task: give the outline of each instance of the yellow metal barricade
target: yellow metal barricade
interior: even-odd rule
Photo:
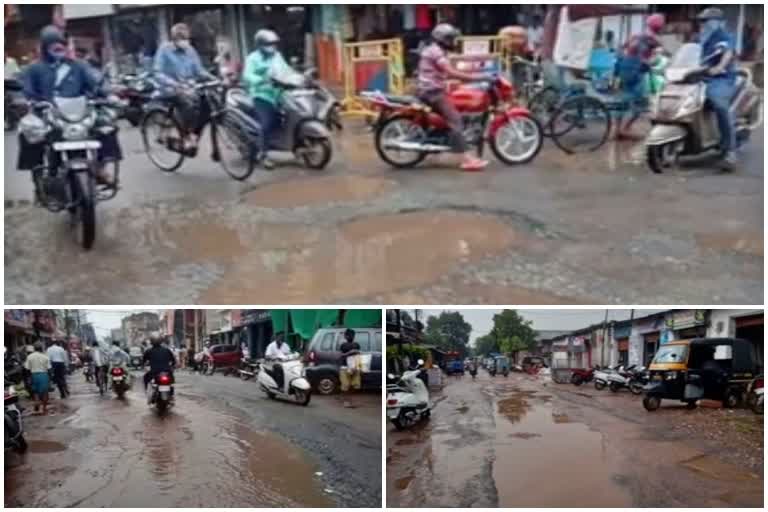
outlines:
[[[405,74],[403,62],[403,47],[401,39],[388,39],[345,44],[343,48],[344,83],[344,97],[342,101],[342,115],[349,116],[375,117],[376,113],[360,95],[360,91],[377,89],[392,94],[403,94],[405,79]]]
[[[459,38],[457,51],[449,56],[452,65],[462,72],[488,72],[509,73],[509,59],[504,49],[503,38],[497,35],[492,36],[464,36]]]

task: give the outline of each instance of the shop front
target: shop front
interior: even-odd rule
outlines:
[[[144,7],[121,5],[115,15],[110,18],[109,22],[112,39],[113,59],[120,72],[127,73],[135,73],[152,68],[152,64],[155,53],[163,40],[167,38],[168,27],[166,21],[166,11],[164,7],[149,6]]]
[[[665,322],[667,330],[672,332],[671,339],[665,341],[689,339],[705,337],[707,332],[707,323],[708,319],[706,310],[676,310],[667,315]]]
[[[242,329],[241,342],[245,342],[248,348],[251,359],[262,358],[268,345],[273,340],[273,331],[270,310],[251,309],[253,310],[242,310],[240,314],[240,322]]]

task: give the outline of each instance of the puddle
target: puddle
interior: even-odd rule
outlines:
[[[246,201],[253,206],[273,208],[282,208],[303,207],[338,202],[351,202],[371,200],[389,192],[395,185],[394,181],[385,179],[359,176],[329,176],[323,177],[266,185],[246,195]]]
[[[282,254],[280,260],[271,265],[264,261],[264,257],[244,258],[236,262],[215,285],[203,293],[199,301],[207,303],[247,303],[271,290],[270,300],[276,303],[293,303],[324,302],[338,298],[367,296],[435,282],[455,269],[459,264],[473,262],[499,253],[512,246],[525,247],[527,238],[491,216],[445,211],[431,211],[368,217],[343,224],[335,233],[331,232],[310,244]]]
[[[714,480],[737,482],[759,480],[760,476],[754,473],[749,472],[709,455],[701,455],[680,463],[680,465],[690,470]]]
[[[499,507],[572,507],[576,504],[581,507],[628,507],[632,505],[631,497],[620,484],[618,461],[608,451],[601,433],[590,430],[586,425],[570,421],[567,415],[553,409],[549,401],[536,400],[532,393],[517,390],[498,400],[496,456],[493,466],[493,476],[498,491]]]
[[[24,502],[26,506],[47,507],[230,507],[332,507],[335,502],[323,493],[312,462],[294,445],[273,434],[253,430],[249,424],[231,411],[202,406],[179,393],[175,407],[162,417],[147,407],[142,392],[129,392],[126,402],[98,401],[83,405],[74,416],[71,426],[60,427],[64,436],[73,429],[87,429],[88,435],[77,437],[66,445],[47,441],[29,440],[30,453],[47,453],[68,450],[68,456],[48,457],[44,468],[31,457],[25,467],[33,478],[19,479],[10,489],[6,480],[6,503]],[[42,481],[47,488],[34,488]]]
[[[395,488],[398,490],[402,491],[406,490],[413,480],[415,478],[411,475],[401,478],[395,480]]]
[[[742,232],[738,233],[718,232],[720,233],[705,233],[694,235],[698,244],[704,247],[718,251],[730,251],[743,253],[749,255],[763,257],[764,251],[763,235],[759,232],[753,233],[746,233]]]
[[[28,440],[28,453],[53,453],[65,451],[67,448],[64,444],[57,442],[53,441],[37,440]]]

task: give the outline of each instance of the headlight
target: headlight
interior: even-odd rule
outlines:
[[[65,140],[82,140],[87,138],[89,133],[89,127],[86,123],[82,122],[83,123],[62,123],[61,127],[62,133],[62,138]]]
[[[36,115],[30,113],[24,116],[19,123],[19,131],[30,144],[38,144],[44,141],[50,129],[46,122]]]
[[[665,378],[667,380],[673,380],[677,378],[677,371],[671,371],[666,373]]]

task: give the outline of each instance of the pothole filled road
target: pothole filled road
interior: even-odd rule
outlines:
[[[763,465],[751,467],[736,461],[730,447],[707,440],[707,436],[677,429],[677,425],[697,421],[707,421],[706,414],[717,415],[718,410],[702,409],[683,419],[681,407],[669,406],[651,415],[644,410],[638,398],[625,393],[616,394],[551,383],[548,379],[516,374],[492,378],[482,370],[475,381],[468,376],[450,378],[444,389],[432,395],[437,402],[430,421],[405,432],[396,432],[391,425],[387,427],[387,499],[389,507],[443,507],[466,506],[507,507],[761,507],[763,502]],[[757,424],[763,421],[748,411],[733,411],[742,421]],[[762,428],[755,430],[755,450],[762,437]]]

